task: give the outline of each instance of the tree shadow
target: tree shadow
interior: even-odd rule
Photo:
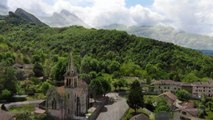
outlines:
[[[104,106],[101,110],[101,112],[107,112],[109,110],[105,107]]]

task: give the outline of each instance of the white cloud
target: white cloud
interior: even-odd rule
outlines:
[[[8,10],[7,5],[7,0],[1,0],[0,5],[0,14],[7,14]]]
[[[141,5],[136,5],[129,8],[124,4],[126,4],[125,0],[53,0],[53,3],[48,3],[47,0],[7,0],[9,9],[14,11],[14,10],[19,7],[24,9],[36,15],[37,16],[41,16],[53,14],[55,12],[60,12],[63,8],[75,14],[88,24],[95,27],[107,25],[116,23],[120,24],[133,25],[150,25],[163,24],[170,25],[178,29],[190,32],[198,33],[202,34],[213,35],[213,7],[212,9],[213,4],[212,0],[155,0],[152,6],[148,8]]]
[[[153,10],[158,11],[158,13],[159,13],[164,16],[169,20],[171,25],[174,26],[179,29],[189,32],[203,34],[211,35],[213,32],[213,7],[212,9],[213,4],[212,0],[167,0],[155,0],[154,4],[153,5]]]

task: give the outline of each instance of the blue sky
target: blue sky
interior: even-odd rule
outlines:
[[[126,0],[126,3],[127,7],[134,6],[138,4],[140,4],[147,7],[151,6],[153,4],[154,0]]]
[[[126,6],[129,7],[134,6],[138,4],[148,7],[152,5],[154,1],[155,0],[125,0],[126,2]],[[55,4],[53,3],[57,0],[44,0],[45,2],[51,5],[51,4]]]

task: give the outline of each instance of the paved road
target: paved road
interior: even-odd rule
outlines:
[[[97,119],[98,120],[120,120],[124,114],[128,109],[129,108],[126,102],[126,99],[125,99],[121,97],[116,93],[110,93],[106,95],[109,96],[111,98],[115,99],[115,102],[114,103],[105,105],[105,106],[102,110],[102,111],[99,115]]]
[[[37,105],[44,101],[45,100],[35,100],[33,101],[28,101],[18,102],[14,102],[7,104],[5,104],[5,106],[8,110],[9,109],[12,107],[18,107],[26,105]]]

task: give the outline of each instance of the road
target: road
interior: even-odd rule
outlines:
[[[124,114],[128,109],[129,107],[126,102],[126,99],[123,98],[118,95],[118,93],[110,93],[106,95],[109,97],[115,99],[115,102],[110,104],[105,105],[105,106],[102,110],[102,111],[99,115],[97,119],[98,120],[120,120]]]
[[[18,102],[14,102],[7,104],[5,104],[5,106],[8,110],[9,109],[12,107],[18,107],[26,105],[37,105],[43,102],[45,100],[35,100],[33,101],[28,101]]]

